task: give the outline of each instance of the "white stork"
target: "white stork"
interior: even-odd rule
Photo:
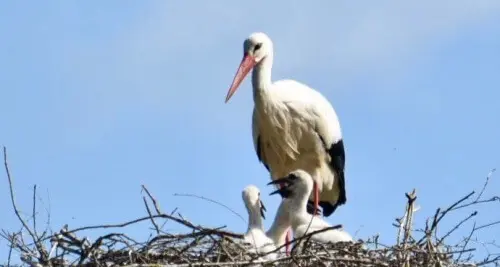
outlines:
[[[248,243],[253,247],[252,251],[258,254],[265,254],[276,249],[276,247],[272,239],[267,236],[263,229],[262,218],[265,218],[264,211],[265,213],[265,207],[260,198],[260,191],[255,185],[248,185],[242,192],[242,197],[248,213],[248,229],[244,236],[244,241]],[[275,259],[277,257],[276,253],[271,253],[261,258],[265,260]]]
[[[308,213],[306,209],[309,197],[313,189],[313,181],[309,174],[302,170],[297,170],[292,172],[285,177],[277,179],[268,184],[280,184],[285,185],[270,194],[280,193],[283,198],[282,202],[280,205],[279,210],[285,210],[290,221],[295,238],[299,238],[308,233],[314,232],[326,228],[331,227],[331,225],[318,216],[314,216]],[[334,242],[352,242],[353,240],[351,236],[345,231],[337,229],[331,229],[313,235],[310,239],[323,243]]]
[[[253,68],[252,77],[254,106],[252,122],[254,146],[259,159],[269,171],[272,180],[288,175],[292,171],[298,169],[304,170],[310,174],[314,181],[314,189],[308,204],[308,212],[314,215],[321,205],[323,216],[328,217],[335,211],[337,207],[346,203],[346,196],[344,172],[345,160],[344,145],[339,122],[335,111],[329,102],[322,94],[303,84],[293,80],[271,81],[271,72],[273,61],[273,43],[265,33],[253,33],[244,42],[244,55],[226,97],[226,104],[235,92],[249,71]],[[312,203],[315,211],[310,209]]]
[[[288,207],[290,206],[289,201],[284,200],[289,196],[285,193],[289,191],[284,188],[282,190],[278,190],[274,192],[279,192],[283,199],[277,210],[274,221],[269,229],[265,234],[273,240],[276,247],[282,247],[285,243],[290,243],[290,232],[286,231],[291,227],[292,216],[294,216],[290,211],[295,209],[292,207]],[[288,256],[290,251],[289,244],[286,244],[286,252]],[[315,214],[319,216],[319,212]],[[310,182],[312,183],[312,179]],[[307,203],[307,196],[306,201]]]
[[[289,242],[291,238],[290,236],[291,234],[289,230],[291,226],[291,222],[288,210],[280,205],[277,210],[274,221],[269,229],[265,234],[270,237],[273,241],[276,247],[280,247],[286,244],[285,249],[285,253],[289,256],[290,248]]]

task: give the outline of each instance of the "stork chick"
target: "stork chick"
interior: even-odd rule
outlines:
[[[260,198],[260,191],[255,185],[248,185],[242,192],[242,197],[248,213],[248,227],[244,237],[244,241],[252,245],[252,252],[259,254],[265,254],[276,249],[276,247],[272,239],[267,236],[263,229],[262,218],[265,218],[265,213],[266,209]],[[275,253],[271,253],[261,258],[265,260],[275,259],[277,255]]]
[[[299,238],[306,234],[326,228],[331,226],[328,222],[324,221],[320,216],[313,216],[307,212],[308,197],[313,189],[313,180],[309,174],[302,170],[297,170],[290,173],[285,177],[276,180],[269,183],[270,184],[282,184],[281,188],[271,193],[271,195],[279,193],[283,198],[279,208],[282,209],[288,218],[294,233],[294,238]],[[336,229],[332,229],[319,233],[315,234],[310,238],[313,240],[324,243],[333,242],[331,243],[353,241],[352,237],[345,231]]]

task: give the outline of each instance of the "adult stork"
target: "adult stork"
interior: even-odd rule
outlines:
[[[345,158],[344,145],[340,126],[337,115],[333,107],[322,94],[306,85],[293,80],[280,80],[273,83],[271,79],[271,72],[273,61],[273,44],[270,38],[264,33],[258,32],[250,35],[244,42],[244,55],[227,94],[225,102],[228,102],[248,73],[253,68],[252,79],[254,106],[252,121],[254,147],[258,157],[270,173],[272,181],[286,176],[292,171],[299,169],[305,170],[312,176],[314,183],[314,188],[308,202],[309,208],[313,203],[314,211],[307,209],[309,213],[315,214],[321,205],[323,216],[328,217],[335,211],[337,207],[346,203],[345,179],[344,174]]]

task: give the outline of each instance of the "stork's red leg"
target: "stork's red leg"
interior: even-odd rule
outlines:
[[[314,211],[313,215],[317,214],[317,213],[319,209],[319,191],[318,186],[316,182],[312,183],[314,184],[313,191]]]
[[[291,241],[291,230],[290,227],[287,231],[285,242],[286,242],[286,255],[289,256],[290,254],[290,246],[289,242]]]

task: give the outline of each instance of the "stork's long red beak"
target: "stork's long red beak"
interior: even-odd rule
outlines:
[[[236,91],[243,80],[251,69],[255,66],[255,62],[254,57],[253,57],[249,55],[245,55],[242,60],[239,66],[232,83],[226,97],[225,103],[227,103],[232,96]]]

